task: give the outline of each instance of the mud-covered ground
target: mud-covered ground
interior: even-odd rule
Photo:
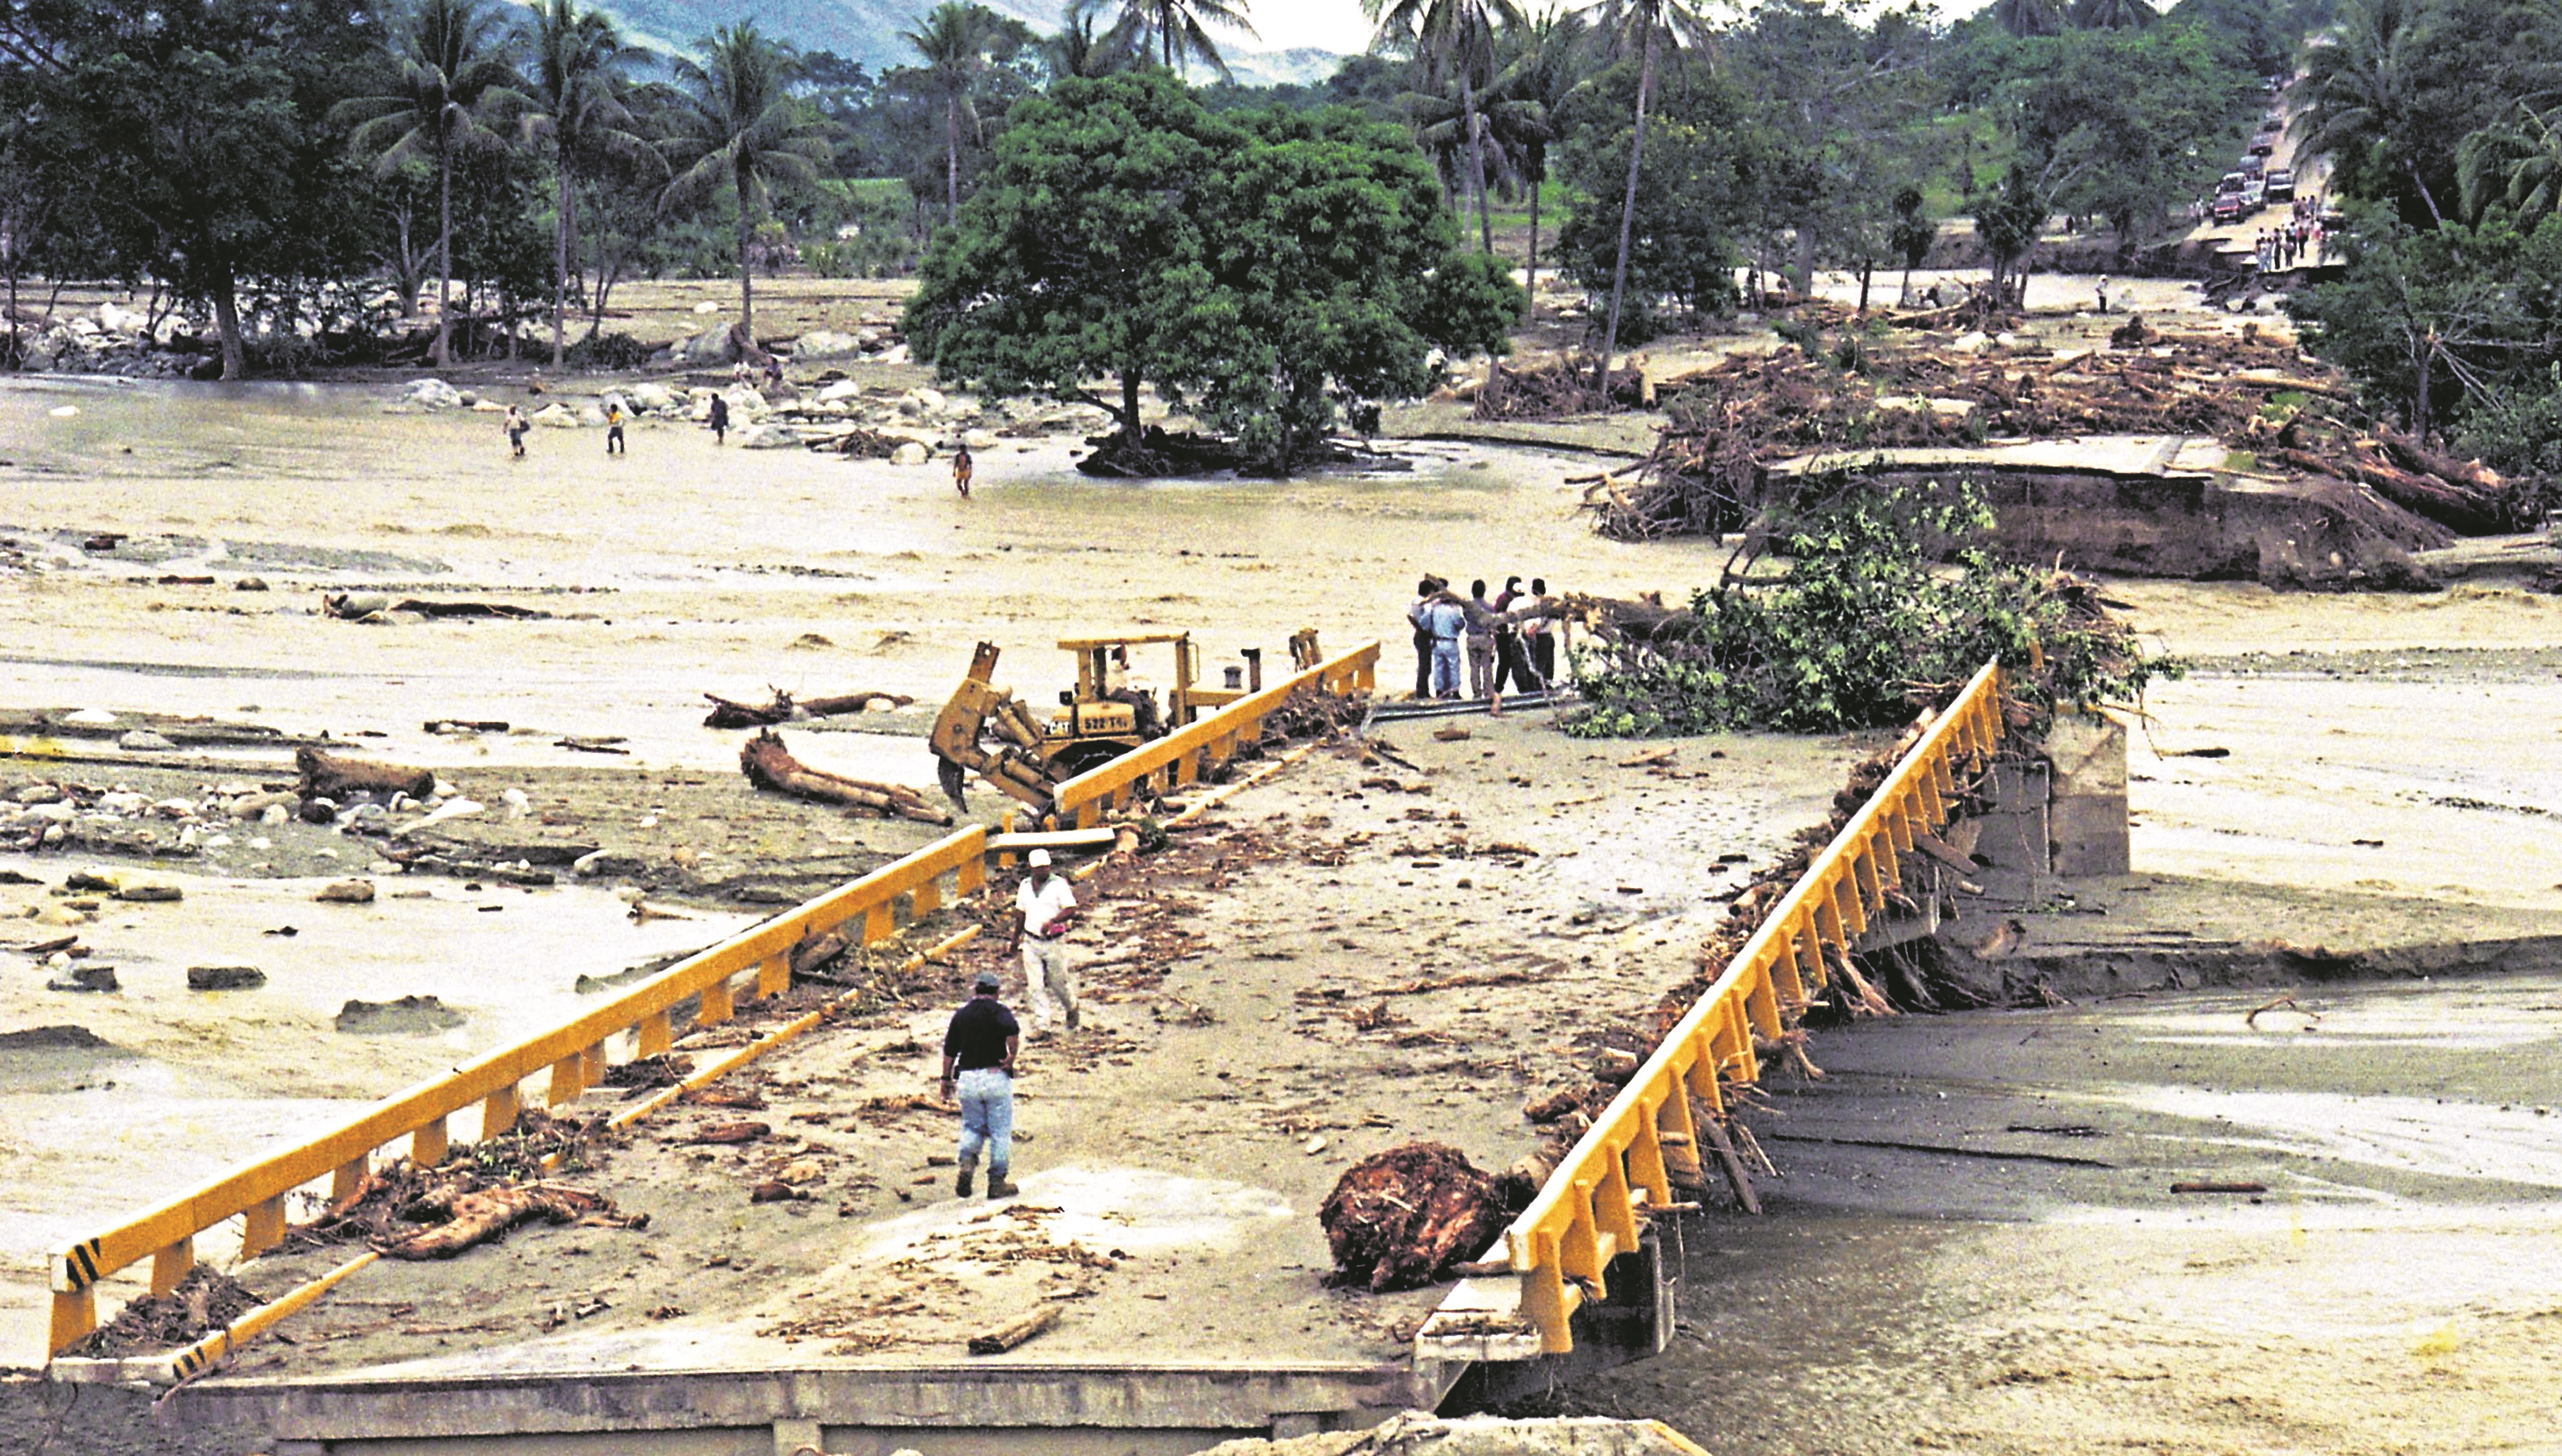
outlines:
[[[438,826],[458,873],[375,873],[385,839],[311,824],[208,826],[190,855],[92,841],[6,859],[0,945],[78,934],[127,985],[114,998],[53,994],[33,959],[0,950],[0,1033],[76,1024],[106,1043],[10,1058],[0,1099],[1,1365],[33,1358],[37,1249],[577,1005],[577,984],[708,942],[764,907],[915,845],[934,833],[756,797],[735,771],[739,735],[702,728],[703,693],[889,691],[939,703],[982,638],[1006,649],[998,677],[1037,704],[1068,681],[1056,637],[1124,629],[1196,631],[1214,670],[1311,625],[1333,649],[1384,637],[1383,685],[1411,672],[1400,612],[1417,574],[1546,576],[1556,590],[1682,593],[1715,574],[1714,545],[1613,545],[1585,532],[1564,479],[1626,441],[1569,426],[1558,450],[1458,440],[1409,444],[1404,467],[1287,482],[1096,483],[1073,474],[1069,436],[1014,440],[982,455],[976,497],[959,500],[941,469],[718,448],[691,427],[642,421],[622,460],[591,431],[538,432],[515,463],[486,416],[386,413],[389,384],[110,387],[49,380],[0,388],[0,720],[74,709],[143,726],[201,717],[429,767],[484,811]],[[2189,1204],[2079,1180],[1986,1195],[2005,1163],[1777,1142],[1779,1217],[1691,1235],[1687,1317],[1707,1338],[1601,1388],[1627,1413],[1663,1415],[1720,1449],[2058,1449],[2086,1429],[2168,1450],[2366,1450],[2300,1393],[2349,1386],[2340,1410],[2456,1410],[2479,1447],[2529,1449],[2552,1430],[2550,1376],[2528,1349],[2549,1263],[2494,1197],[2423,1181],[2320,1209],[2309,1255],[2260,1207],[2163,1231]],[[2488,586],[2397,597],[2286,597],[2248,586],[2116,583],[2142,625],[2198,670],[2155,689],[2133,756],[2136,871],[2180,878],[2188,925],[2241,923],[2270,894],[2389,931],[2426,903],[2431,935],[2460,936],[2467,905],[2505,928],[2562,910],[2562,695],[2554,598]],[[1837,1105],[1937,1138],[2064,1119],[1966,1101],[1976,1061],[2047,1087],[2089,1088],[2119,1068],[2000,1063],[1990,1053],[2037,1024],[1985,1015],[1868,1027],[1818,1054]],[[157,805],[289,780],[285,748],[182,742],[170,751],[1,727],[0,791],[74,782]],[[1556,832],[1643,861],[1683,811],[1539,730],[1489,740],[1496,780],[1562,811]],[[2433,1028],[2474,1017],[2428,987],[2377,1005],[2347,1082],[2290,1081],[2306,1107],[2428,1075],[2452,1054]],[[1111,1033],[1205,1060],[1264,1014],[1177,979],[1104,1016]],[[858,776],[930,785],[920,711],[784,732],[799,756]],[[319,597],[342,590],[499,603],[547,615],[512,621],[329,620]],[[336,1031],[341,1001],[434,994],[464,1022],[385,1039]],[[69,910],[68,876],[91,868],[181,884],[184,900]],[[2142,1027],[2143,1005],[2078,1033],[2166,1079],[2182,1044]],[[2541,1092],[2482,1073],[2445,1115],[2412,1109],[2437,1142]],[[1336,914],[1417,962],[1418,885]],[[472,878],[473,855],[602,854],[547,886]],[[54,1450],[113,1450],[125,1397],[92,1391]],[[187,966],[243,963],[269,974],[261,992],[187,993]],[[2173,1124],[2127,1120],[2116,1136],[2209,1154],[2186,1103]],[[1203,894],[1198,919],[1274,913],[1250,876]],[[1035,1162],[1074,1146],[1089,1112],[1059,1102],[1026,1150]],[[2219,1090],[2251,1084],[2278,1063],[2256,1042],[2216,1068]],[[878,1145],[909,1180],[938,1135],[922,1124]],[[1489,1159],[1519,1133],[1511,1082],[1490,1103]],[[373,905],[316,904],[322,883],[372,873]],[[0,1394],[0,1431],[47,1430],[40,1402]],[[2443,1270],[2523,1269],[2508,1303]],[[1159,1024],[1168,994],[1225,1016],[1208,1027]],[[1099,1040],[1094,1077],[1134,1076],[1145,1055]],[[1470,944],[1492,955],[1525,935],[1482,912]],[[1451,1090],[1429,1125],[1472,1130],[1480,1112]],[[874,1172],[868,1207],[932,1191]],[[761,1206],[778,1219],[835,1221],[833,1201]],[[1317,976],[1313,963],[1253,963],[1274,989]],[[504,732],[429,733],[429,719],[504,720]],[[1284,1107],[1326,1093],[1278,1079],[1257,1098]],[[631,919],[633,890],[695,921]],[[2238,1132],[2216,1157],[2258,1157],[2266,1128]],[[2114,922],[2140,924],[2145,895],[2110,893]],[[1787,1394],[1789,1420],[1755,1413],[1754,1386]],[[908,1082],[918,1069],[893,1057],[861,1075]],[[1386,1137],[1362,1118],[1329,1138]],[[179,820],[128,819],[173,841]]]

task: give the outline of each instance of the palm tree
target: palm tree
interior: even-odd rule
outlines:
[[[1705,47],[1709,29],[1704,6],[1689,0],[1604,0],[1600,8],[1600,31],[1623,56],[1633,49],[1643,56],[1635,103],[1631,150],[1607,319],[1595,371],[1594,388],[1606,397],[1610,354],[1614,351],[1621,317],[1633,230],[1648,109],[1661,52],[1667,41],[1677,50],[1684,42]]]
[[[1527,22],[1517,0],[1364,0],[1364,12],[1375,27],[1372,51],[1410,56],[1420,71],[1424,84],[1418,91],[1435,92],[1455,83],[1458,91],[1460,136],[1465,142],[1472,192],[1478,211],[1483,251],[1493,253],[1485,167],[1485,118],[1479,104],[1479,90],[1493,79],[1497,35]]]
[[[583,164],[606,152],[657,161],[657,155],[636,131],[638,123],[626,103],[627,73],[641,53],[623,43],[610,17],[600,9],[580,9],[577,0],[538,0],[535,9],[532,67],[533,108],[522,119],[527,140],[550,137],[556,154],[556,258],[552,365],[558,370],[565,356],[565,314],[577,230],[575,184]]]
[[[799,69],[798,56],[788,47],[764,37],[751,20],[720,28],[695,43],[703,58],[679,57],[673,63],[678,93],[666,114],[673,135],[662,145],[691,164],[671,179],[661,198],[661,209],[708,195],[724,183],[735,193],[741,291],[740,330],[752,348],[754,339],[751,244],[757,205],[768,198],[775,181],[809,184],[832,158],[831,124],[789,91]]]
[[[1135,14],[1126,10],[1108,28],[1102,25],[1102,14],[1109,0],[1066,0],[1059,33],[1045,41],[1043,51],[1052,78],[1098,78],[1121,73],[1141,58],[1143,38]]]
[[[2438,203],[2419,171],[2416,102],[2428,82],[2435,28],[2432,10],[2421,0],[2346,0],[2333,27],[2306,46],[2304,91],[2309,99],[2295,122],[2306,133],[2299,154],[2329,153],[2337,165],[2335,180],[2350,190],[2384,191],[2408,180],[2434,220],[2444,222]]]
[[[452,201],[453,164],[456,152],[465,146],[504,146],[504,137],[489,123],[528,103],[519,90],[514,64],[517,34],[509,23],[474,0],[418,0],[414,7],[394,20],[387,40],[397,68],[397,91],[341,101],[330,110],[333,124],[354,124],[349,143],[358,152],[374,155],[377,172],[389,175],[415,159],[432,161],[438,177],[440,221],[438,244],[440,302],[433,357],[440,368],[451,364]]]
[[[1571,91],[1578,85],[1588,30],[1581,12],[1552,7],[1513,33],[1510,62],[1490,89],[1489,129],[1513,156],[1516,172],[1530,195],[1530,224],[1524,320],[1535,314],[1541,219],[1541,192],[1548,175],[1548,149],[1558,137],[1556,119]]]
[[[2459,172],[2467,214],[2477,221],[2486,207],[2503,201],[2513,213],[2513,224],[2521,234],[2532,232],[2544,217],[2562,210],[2562,123],[2555,112],[2539,113],[2520,103],[2513,118],[2469,135],[2459,148]]]
[[[1994,0],[1991,10],[1997,23],[2014,38],[2060,35],[2065,28],[2064,17],[2058,0]]]
[[[2158,13],[2144,0],[2075,0],[2071,12],[2072,23],[2084,29],[2103,30],[2143,29],[2158,19]]]
[[[1233,77],[1203,23],[1239,31],[1252,40],[1256,34],[1247,19],[1248,0],[1122,0],[1122,22],[1133,26],[1143,48],[1152,47],[1160,51],[1165,68],[1175,70],[1180,62],[1201,61],[1226,81]]]
[[[981,77],[992,67],[991,53],[1005,33],[1004,19],[982,5],[963,0],[946,0],[927,15],[918,30],[902,33],[901,38],[922,55],[921,90],[943,101],[947,150],[947,223],[957,222],[961,128],[965,117],[975,134],[979,122],[973,99]]]

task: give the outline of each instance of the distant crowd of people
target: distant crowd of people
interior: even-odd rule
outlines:
[[[1462,665],[1466,664],[1468,697],[1487,699],[1491,714],[1501,716],[1503,692],[1545,692],[1555,679],[1558,625],[1541,607],[1548,590],[1545,579],[1532,579],[1525,591],[1521,576],[1507,577],[1502,590],[1489,598],[1487,581],[1474,580],[1465,596],[1453,591],[1447,580],[1429,574],[1418,581],[1415,598],[1407,613],[1416,653],[1415,699],[1460,699]]]
[[[2263,230],[2256,241],[2257,266],[2265,273],[2290,270],[2307,260],[2316,265],[2323,261],[2326,240],[2317,198],[2298,198],[2292,203],[2288,220],[2279,228]]]

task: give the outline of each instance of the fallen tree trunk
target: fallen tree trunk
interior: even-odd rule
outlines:
[[[432,771],[330,754],[316,748],[306,747],[297,750],[295,761],[300,775],[299,792],[303,798],[325,797],[338,800],[354,793],[405,794],[422,801],[434,795],[436,779]]]
[[[384,1257],[403,1260],[447,1259],[495,1238],[515,1226],[539,1218],[558,1225],[597,1218],[620,1223],[609,1199],[589,1190],[561,1185],[527,1184],[456,1193],[449,1199],[427,1200],[449,1212],[448,1220],[418,1235],[382,1247]]]
[[[797,700],[791,693],[776,688],[771,702],[760,705],[742,703],[707,692],[703,695],[715,706],[704,722],[707,727],[728,729],[769,726],[790,721],[853,714],[867,711],[875,701],[896,709],[913,703],[912,697],[884,692],[861,692]]]
[[[885,816],[948,826],[954,821],[950,813],[928,805],[917,791],[899,786],[850,779],[805,766],[790,753],[780,736],[767,727],[748,741],[741,751],[741,771],[759,788],[814,802],[868,810]]]

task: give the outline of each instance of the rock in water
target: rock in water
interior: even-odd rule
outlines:
[[[818,330],[802,334],[794,345],[791,356],[796,363],[850,356],[861,352],[862,344],[857,336],[831,331]]]
[[[190,991],[211,991],[254,990],[267,985],[267,976],[258,968],[246,966],[206,966],[188,968],[187,980]]]
[[[372,881],[358,878],[331,882],[314,895],[315,901],[325,903],[363,904],[372,902],[377,895]]]
[[[1377,1293],[1422,1287],[1439,1281],[1451,1265],[1475,1259],[1499,1237],[1510,1215],[1493,1178],[1475,1168],[1460,1151],[1437,1143],[1415,1142],[1378,1153],[1347,1170],[1318,1212],[1334,1255],[1336,1280],[1363,1285]]]
[[[112,1044],[90,1029],[76,1024],[54,1024],[16,1031],[0,1032],[0,1053],[97,1050],[110,1048]]]
[[[892,464],[902,466],[917,466],[926,463],[929,457],[929,451],[922,445],[912,441],[899,446],[891,457]]]
[[[390,1002],[371,1002],[358,1000],[348,1000],[334,1018],[335,1029],[348,1034],[426,1034],[462,1025],[466,1016],[445,1005],[435,996],[409,996]]]
[[[120,989],[114,966],[76,964],[66,965],[59,975],[47,983],[47,990],[76,993],[117,993]]]

